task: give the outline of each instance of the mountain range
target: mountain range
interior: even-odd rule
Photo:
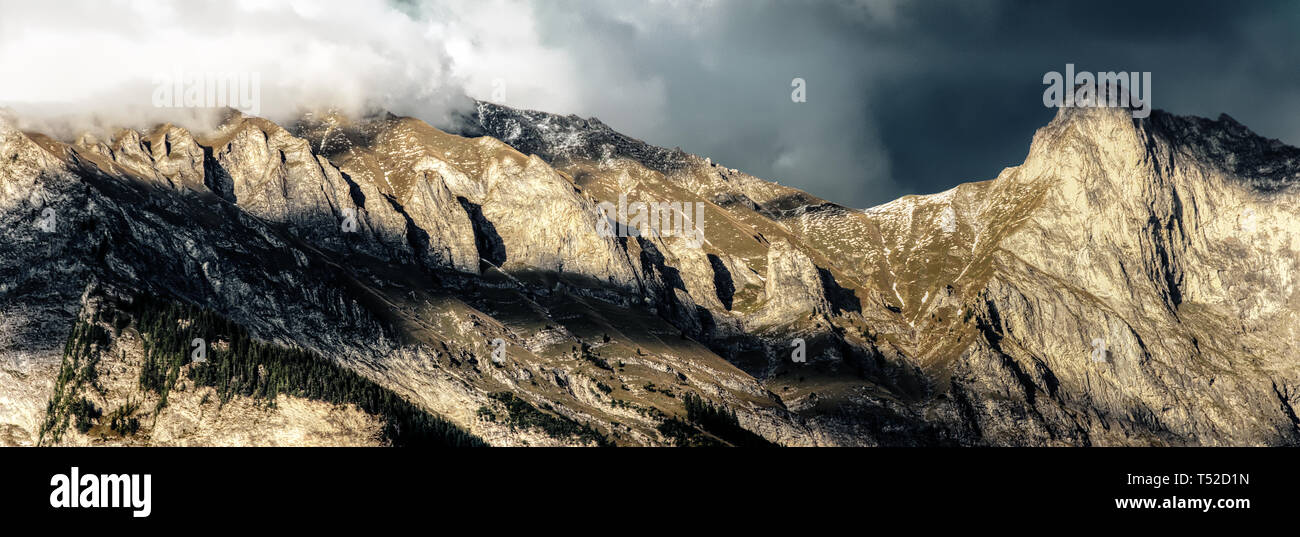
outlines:
[[[615,131],[601,121],[480,103],[447,132],[410,117],[313,112],[285,125],[231,111],[218,128],[200,134],[170,124],[61,141],[0,118],[0,407],[0,445],[968,446],[1300,445],[1300,299],[1294,277],[1300,264],[1300,149],[1256,135],[1226,115],[1214,120],[1156,112],[1138,120],[1123,108],[1065,108],[1035,134],[1024,162],[990,179],[862,210],[846,207],[676,149],[658,148]],[[620,201],[701,203],[702,245],[670,233],[601,234],[601,205]]]

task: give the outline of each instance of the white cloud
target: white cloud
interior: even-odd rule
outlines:
[[[374,106],[439,122],[462,94],[463,77],[473,72],[453,69],[458,62],[448,47],[456,21],[425,22],[382,0],[241,0],[229,3],[150,0],[74,0],[52,3],[0,0],[0,87],[0,105],[12,107],[25,118],[67,115],[152,121],[170,112],[152,108],[154,80],[159,74],[254,72],[260,74],[263,115],[281,121],[294,118],[303,108],[332,107],[355,113]]]
[[[449,110],[463,94],[489,100],[504,94],[507,105],[568,113],[590,111],[592,102],[626,107],[648,118],[664,105],[662,80],[640,76],[617,62],[578,63],[593,56],[545,43],[537,21],[539,3],[523,0],[442,0],[415,4],[373,0],[239,0],[227,3],[160,0],[70,0],[58,3],[0,0],[0,106],[14,107],[26,118],[68,115],[153,121],[176,112],[151,110],[154,79],[164,73],[259,72],[263,115],[276,120],[293,119],[304,108],[332,107],[355,113],[377,107],[443,124]],[[690,25],[691,15],[708,4],[685,4],[685,8],[664,10],[665,24]],[[626,13],[620,18],[631,23],[643,20],[613,3],[597,9]]]
[[[448,127],[469,96],[521,108],[598,117],[622,132],[663,145],[681,147],[773,179],[819,184],[815,192],[848,197],[861,187],[830,183],[846,174],[884,176],[889,168],[865,118],[854,102],[866,62],[843,62],[840,37],[818,31],[826,6],[743,0],[235,0],[215,3],[184,0],[74,0],[40,3],[27,0],[0,0],[0,107],[16,110],[21,126],[69,138],[87,128],[146,127],[168,120],[200,131],[218,115],[212,110],[154,108],[155,78],[178,73],[258,73],[260,81],[260,115],[285,124],[309,109],[335,108],[353,114],[382,109]],[[798,108],[790,106],[788,84],[792,76],[809,76],[817,103]],[[871,16],[894,21],[893,0],[865,4]]]

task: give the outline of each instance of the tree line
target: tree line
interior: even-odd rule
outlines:
[[[197,385],[215,388],[222,404],[237,396],[250,397],[272,405],[280,394],[338,404],[353,404],[367,413],[384,418],[383,440],[394,446],[427,447],[466,447],[487,445],[480,438],[441,418],[421,409],[390,390],[311,351],[280,346],[253,339],[240,325],[215,312],[184,304],[141,296],[115,315],[129,315],[126,321],[114,318],[113,325],[128,325],[132,320],[145,342],[145,358],[139,380],[140,389],[160,393],[159,410],[166,405],[166,397],[177,381],[183,366],[191,362],[191,344],[196,337],[204,340],[207,361],[193,364],[186,375]]]

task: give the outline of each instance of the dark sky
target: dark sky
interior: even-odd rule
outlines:
[[[850,206],[867,207],[904,195],[938,192],[963,182],[989,179],[1023,160],[1033,133],[1054,115],[1042,105],[1043,75],[1072,63],[1081,71],[1151,71],[1153,107],[1177,113],[1215,117],[1225,112],[1263,135],[1300,145],[1300,2],[1132,2],[826,1],[810,2],[741,0],[700,3],[662,0],[645,4],[576,1],[538,2],[536,23],[543,43],[572,55],[591,98],[560,112],[599,116],[615,128],[658,145],[678,147]],[[663,101],[640,106],[618,96],[630,77],[660,85]],[[808,102],[791,103],[790,82],[795,76],[807,80]]]
[[[446,126],[465,94],[522,108],[598,117],[616,129],[658,145],[683,149],[849,206],[868,207],[905,195],[938,192],[963,182],[989,179],[1022,161],[1034,132],[1054,116],[1042,103],[1043,75],[1073,62],[1081,72],[1150,71],[1155,108],[1213,118],[1225,112],[1261,134],[1300,145],[1300,1],[1235,1],[785,0],[273,0],[229,3],[66,0],[56,3],[0,0],[0,107],[13,106],[27,120],[55,122],[41,113],[71,115],[69,133],[93,124],[151,123],[174,110],[153,103],[159,73],[259,73],[260,115],[290,122],[304,110],[326,107],[355,112],[378,107]],[[791,80],[797,77],[807,82],[807,103],[791,103]]]

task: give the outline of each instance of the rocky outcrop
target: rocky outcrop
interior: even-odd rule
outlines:
[[[461,121],[459,134],[472,137],[492,136],[526,154],[535,154],[550,162],[574,159],[599,160],[618,158],[632,159],[663,174],[685,167],[694,157],[678,149],[670,150],[651,145],[613,130],[598,119],[556,115],[543,112],[516,109],[479,100],[473,113]]]
[[[830,308],[818,269],[810,258],[785,241],[778,241],[771,244],[768,255],[764,305],[753,321],[755,325],[760,326],[783,322],[793,322],[813,316],[828,313]]]
[[[110,172],[120,170],[139,178],[179,190],[204,191],[206,175],[204,150],[188,130],[170,125],[162,125],[146,135],[134,130],[121,130],[110,143],[100,141],[92,135],[83,135],[75,145],[79,151]]]
[[[636,280],[630,262],[613,238],[599,236],[596,225],[601,215],[591,202],[578,195],[573,185],[538,157],[534,156],[525,159],[504,158],[491,160],[480,179],[485,193],[481,199],[466,198],[481,206],[484,215],[495,227],[505,245],[506,256],[505,267],[525,268],[588,276],[618,287],[632,287]],[[494,140],[479,138],[481,144],[501,144]]]
[[[359,250],[387,260],[414,259],[427,265],[476,272],[478,261],[469,219],[438,176],[418,175],[409,191],[400,200],[374,180],[386,176],[338,169],[326,158],[313,152],[312,144],[265,120],[235,117],[226,122],[217,144],[213,161],[231,185],[233,200],[253,214],[272,221],[288,223],[301,235],[340,251]]]

